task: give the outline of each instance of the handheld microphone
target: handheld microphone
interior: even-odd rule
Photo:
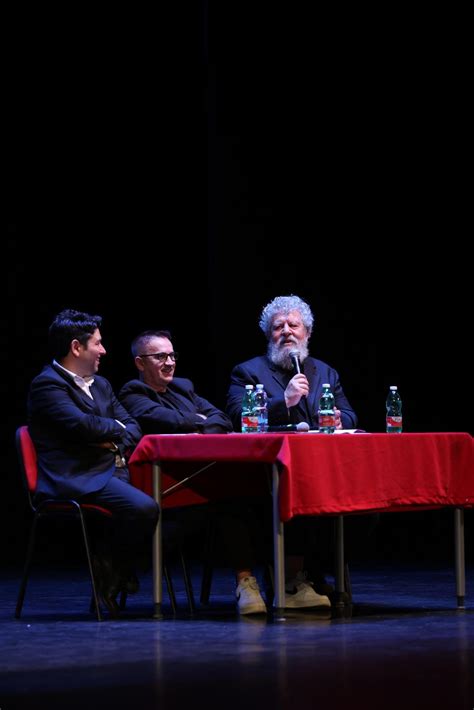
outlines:
[[[296,374],[300,374],[301,372],[300,362],[299,357],[299,352],[296,350],[291,350],[289,354],[291,360]]]
[[[289,432],[307,432],[310,428],[308,422],[300,422],[297,424],[292,424],[269,426],[268,431],[271,432],[278,432],[282,433]]]
[[[296,374],[301,374],[301,369],[299,356],[299,352],[297,350],[293,350],[289,353],[293,366],[294,370]],[[309,422],[310,422],[310,426],[313,426],[313,418],[310,411],[307,400],[306,396],[305,396],[302,403]]]

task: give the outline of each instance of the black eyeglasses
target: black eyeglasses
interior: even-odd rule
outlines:
[[[163,352],[159,353],[154,353],[142,354],[138,356],[142,358],[148,357],[152,357],[156,361],[160,363],[164,363],[169,358],[174,362],[176,362],[178,358],[178,353],[174,352],[166,353]]]

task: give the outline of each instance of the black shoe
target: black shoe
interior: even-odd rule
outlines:
[[[116,599],[113,591],[111,592],[107,590],[102,590],[99,594],[99,598],[102,603],[108,611],[111,618],[118,618],[120,615],[120,607]]]
[[[120,591],[121,585],[121,580],[114,568],[110,559],[106,557],[101,557],[95,556],[93,559],[93,568],[97,591],[99,599],[108,611],[111,617],[116,618],[120,615],[120,608],[116,600],[116,598]]]
[[[333,595],[335,590],[333,585],[332,585],[324,580],[320,580],[322,581],[314,582],[313,585],[315,590],[318,594],[323,595],[329,596]]]
[[[344,591],[338,594],[334,591],[332,595],[329,596],[334,607],[339,603],[343,603],[345,605],[350,605],[352,602],[352,597],[348,592]]]
[[[122,590],[129,594],[135,594],[139,591],[140,585],[139,580],[136,574],[132,572],[124,579],[122,579]]]
[[[351,597],[349,593],[345,591],[339,594],[336,593],[334,586],[327,582],[324,578],[320,578],[317,582],[314,582],[314,588],[317,593],[321,595],[325,595],[329,597],[333,606],[338,602],[342,602],[345,604],[349,604],[351,601]]]
[[[123,561],[116,565],[116,569],[120,579],[120,590],[128,594],[134,594],[138,592],[140,584],[133,564],[126,561]]]

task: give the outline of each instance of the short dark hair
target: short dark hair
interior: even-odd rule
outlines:
[[[151,339],[156,337],[169,339],[171,342],[172,337],[169,331],[165,330],[146,330],[141,333],[134,338],[132,342],[131,347],[132,357],[134,358],[138,356],[147,342]]]
[[[64,358],[68,354],[71,342],[77,339],[84,347],[92,335],[100,326],[102,322],[101,316],[81,312],[71,309],[65,309],[58,314],[54,319],[49,329],[49,342],[52,356],[56,359]]]

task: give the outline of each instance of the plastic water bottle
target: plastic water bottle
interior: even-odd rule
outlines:
[[[402,402],[397,386],[390,386],[386,402],[386,433],[402,433]]]
[[[255,401],[255,412],[257,416],[257,422],[258,420],[257,429],[258,433],[264,433],[268,431],[268,414],[267,395],[262,384],[256,384]]]
[[[318,415],[319,430],[321,433],[332,434],[335,430],[335,414],[334,410],[335,406],[335,401],[333,393],[332,393],[330,384],[323,384],[323,391],[319,402]]]
[[[258,424],[257,416],[255,412],[255,401],[254,386],[250,384],[245,386],[245,393],[242,401],[241,422],[241,429],[242,433],[248,433],[257,432]]]

